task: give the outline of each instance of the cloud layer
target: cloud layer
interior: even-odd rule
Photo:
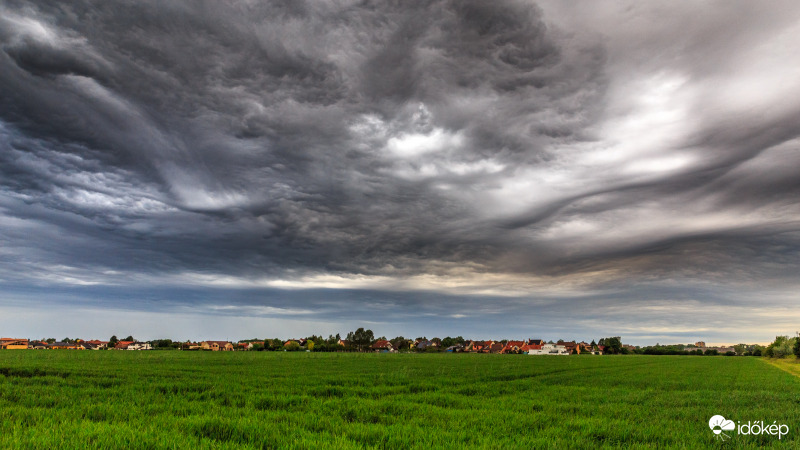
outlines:
[[[515,318],[490,316],[497,329],[510,320],[519,330],[550,301],[592,310],[625,310],[630,320],[616,329],[646,328],[628,334],[663,337],[660,328],[703,332],[692,311],[714,306],[730,319],[754,321],[736,328],[761,341],[770,321],[756,312],[781,309],[798,286],[795,269],[800,261],[800,109],[799,8],[789,1],[768,9],[749,4],[711,3],[662,6],[631,3],[536,4],[520,1],[443,1],[382,3],[294,2],[155,2],[126,5],[72,2],[52,5],[6,2],[0,17],[0,277],[16,302],[57,289],[104,287],[52,302],[115,309],[126,302],[108,300],[113,289],[152,287],[153,309],[177,315],[173,302],[204,311],[210,298],[216,305],[259,308],[241,314],[278,318],[283,299],[291,298],[291,310],[310,311],[309,323],[333,316],[337,324],[354,323],[377,296],[391,303],[384,320],[398,329],[418,322],[397,312],[408,302],[430,317],[429,327],[479,329],[477,323],[458,322],[460,310],[488,304],[497,311],[516,310]],[[651,307],[672,304],[676,312],[669,325]],[[571,329],[595,329],[589,314]],[[190,289],[197,294],[181,300],[171,289]],[[238,302],[240,290],[262,292]],[[219,299],[218,288],[230,293],[228,302]]]

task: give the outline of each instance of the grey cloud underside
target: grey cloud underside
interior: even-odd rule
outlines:
[[[664,176],[631,177],[593,172],[552,196],[537,192],[547,181],[535,182],[539,172],[570,172],[572,148],[589,148],[600,139],[614,70],[605,42],[551,25],[541,8],[527,2],[458,2],[340,3],[313,2],[199,3],[6,3],[0,23],[0,208],[6,260],[16,265],[0,274],[6,280],[21,279],[47,265],[156,274],[187,271],[253,277],[309,272],[402,276],[443,271],[441,262],[485,272],[560,276],[600,270],[620,270],[642,277],[698,276],[745,272],[754,258],[774,262],[751,268],[750,277],[787,278],[786,268],[798,263],[798,149],[800,108],[787,107],[768,114],[729,116],[697,112],[694,129],[668,148],[692,156],[691,165]],[[733,224],[674,229],[624,226],[647,220],[647,212],[688,219],[721,210]],[[589,220],[605,232],[576,239],[558,231]],[[507,194],[496,211],[496,195],[508,180],[528,177],[532,187]],[[403,139],[413,135],[439,139],[437,150],[419,151]],[[722,60],[735,48],[716,48]]]

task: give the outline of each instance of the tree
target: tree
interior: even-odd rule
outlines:
[[[116,346],[116,345],[118,342],[119,341],[116,335],[112,335],[110,339],[109,338],[109,342],[106,346],[110,348]]]
[[[280,338],[275,338],[270,341],[271,346],[270,344],[272,350],[279,350],[283,349],[283,342]]]
[[[408,340],[402,336],[398,336],[390,340],[391,343],[394,348],[398,350],[402,350],[408,348],[409,346]]]
[[[795,340],[793,348],[793,354],[797,357],[795,358],[800,358],[800,337],[796,337]]]
[[[312,340],[307,340],[306,347],[307,350],[312,351],[314,350],[315,346],[315,342]]]
[[[605,347],[604,354],[620,354],[622,351],[621,337],[617,336],[615,337],[609,337],[601,339],[599,345],[604,345]]]
[[[352,339],[349,339],[356,348],[360,351],[372,344],[374,340],[374,335],[372,330],[368,329],[366,330],[362,327],[353,332],[352,335]],[[347,334],[350,338],[351,334]]]
[[[340,339],[341,339],[339,334],[337,332],[336,336],[330,335],[329,336],[325,343],[327,343],[326,344],[328,348],[332,348],[337,345]]]
[[[54,344],[52,343],[56,342],[55,338],[49,338],[44,341],[48,343],[49,344]]]
[[[747,348],[748,347],[744,344],[738,344],[733,346],[734,351],[737,356],[743,356],[745,352]]]
[[[156,348],[169,348],[173,347],[173,343],[172,340],[168,339],[159,339],[151,342],[151,345]]]
[[[126,341],[135,341],[135,338],[134,340],[133,336],[130,335],[128,336],[122,340]]]

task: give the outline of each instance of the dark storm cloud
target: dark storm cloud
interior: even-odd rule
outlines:
[[[574,295],[575,291],[618,292],[627,285],[646,298],[665,280],[756,283],[764,280],[791,289],[798,256],[798,135],[797,79],[788,62],[795,60],[798,8],[789,2],[767,12],[744,4],[684,5],[665,11],[659,5],[538,5],[525,1],[313,2],[142,2],[134,4],[79,2],[42,4],[5,2],[0,17],[0,243],[0,279],[7,283],[127,285],[141,283],[330,287],[486,293],[496,305],[515,297]],[[309,296],[296,295],[292,301],[319,309]],[[434,301],[446,309],[452,305],[443,296]]]
[[[454,257],[439,241],[450,232],[446,223],[464,216],[465,207],[432,191],[428,183],[397,179],[380,172],[389,164],[375,148],[362,148],[363,136],[353,135],[352,126],[362,115],[376,115],[397,135],[415,126],[424,130],[435,125],[406,117],[422,102],[446,111],[461,93],[479,92],[501,98],[541,88],[561,58],[535,6],[512,2],[488,6],[478,1],[386,6],[271,5],[202,6],[147,4],[134,7],[72,4],[50,9],[25,6],[10,7],[4,23],[4,115],[6,179],[16,193],[32,190],[38,202],[87,217],[100,226],[141,219],[143,228],[164,226],[170,243],[147,235],[160,248],[184,241],[169,254],[187,254],[202,267],[221,257],[239,267],[242,259],[266,263],[279,258],[282,265],[325,266],[354,271],[350,261],[384,262],[393,256]],[[525,149],[527,136],[497,136],[504,132],[489,123],[470,124],[474,119],[451,114],[442,126],[472,134],[478,145],[464,148],[464,158],[478,159],[486,153],[540,153],[538,146]],[[65,200],[97,192],[131,204],[140,193],[129,191],[134,184],[149,191],[145,198],[173,211],[135,216],[128,208]],[[550,107],[529,101],[511,105],[500,115]],[[221,228],[194,233],[196,221],[217,223]],[[386,137],[377,136],[374,145],[385,145]],[[124,240],[125,229],[115,239]]]

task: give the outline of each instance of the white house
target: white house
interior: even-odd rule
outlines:
[[[530,349],[528,352],[529,355],[569,355],[569,352],[564,345],[556,344],[544,344],[541,349]]]
[[[127,346],[127,350],[151,350],[152,348],[150,344],[145,342],[136,342],[132,343]]]

